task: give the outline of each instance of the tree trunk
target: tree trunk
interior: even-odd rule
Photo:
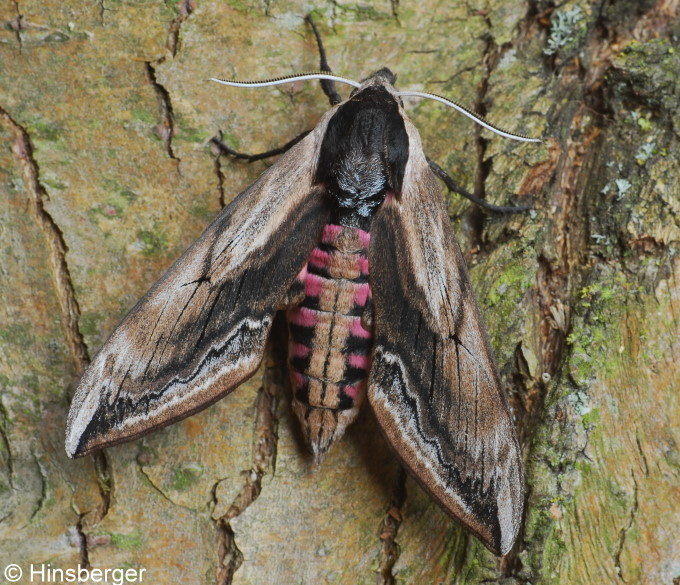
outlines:
[[[13,0],[0,7],[0,189],[2,222],[0,336],[0,564],[74,566],[145,568],[148,583],[320,584],[673,584],[680,580],[678,411],[678,199],[679,60],[677,0],[490,0],[356,3],[273,0],[92,0]],[[204,412],[144,438],[77,461],[66,460],[63,445],[65,416],[77,377],[120,318],[229,200],[258,176],[269,162],[249,164],[216,154],[208,142],[221,131],[227,145],[250,153],[278,146],[314,124],[328,104],[315,82],[260,90],[221,87],[206,81],[212,75],[255,79],[317,69],[315,39],[302,19],[312,6],[333,70],[357,79],[384,65],[398,73],[399,88],[424,88],[466,102],[504,128],[546,138],[541,146],[505,141],[433,102],[406,102],[429,155],[476,195],[498,204],[534,203],[531,213],[491,217],[453,193],[447,195],[520,434],[526,458],[528,493],[524,532],[516,551],[499,561],[445,515],[398,466],[368,409],[317,470],[312,471],[289,407],[284,373],[271,361],[259,375]]]

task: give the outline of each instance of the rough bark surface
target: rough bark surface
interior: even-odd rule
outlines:
[[[53,567],[146,567],[149,582],[219,584],[469,584],[490,583],[671,585],[680,579],[679,328],[678,256],[680,99],[677,0],[509,0],[342,2],[271,0],[6,0],[0,7],[0,465],[0,565],[50,562]],[[500,562],[450,520],[398,467],[368,411],[314,473],[288,409],[285,379],[275,365],[206,411],[145,438],[79,461],[67,461],[63,447],[64,416],[77,377],[114,325],[221,207],[260,174],[268,162],[248,164],[215,155],[209,140],[221,131],[230,146],[250,153],[278,146],[313,124],[328,106],[316,83],[260,90],[230,89],[206,83],[208,76],[267,77],[316,68],[318,58],[313,36],[303,17],[313,9],[334,71],[357,79],[386,64],[398,73],[400,87],[424,88],[468,102],[502,127],[547,138],[540,147],[503,141],[431,101],[406,103],[430,155],[470,190],[496,204],[534,202],[530,214],[490,218],[453,194],[449,200],[522,438],[529,484],[525,530],[517,550]]]

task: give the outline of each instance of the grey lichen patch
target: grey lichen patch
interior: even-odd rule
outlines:
[[[653,155],[657,153],[655,142],[651,141],[645,143],[641,145],[635,155],[635,159],[638,165],[643,166]]]
[[[600,208],[606,212],[591,214],[589,230],[593,248],[597,249],[598,254],[611,258],[621,255],[625,258],[638,256],[640,251],[648,251],[658,245],[671,243],[680,236],[680,231],[674,218],[678,208],[678,199],[673,194],[673,185],[677,180],[677,171],[670,154],[674,146],[671,135],[667,132],[658,116],[662,109],[650,110],[646,108],[628,109],[625,102],[618,102],[617,121],[607,131],[607,156],[603,157],[601,167],[593,175],[603,184],[593,196]]]
[[[73,22],[69,22],[62,27],[54,27],[46,26],[41,23],[32,22],[24,18],[4,23],[3,29],[14,32],[12,41],[16,41],[20,48],[30,50],[39,47],[53,45],[61,45],[71,42],[86,41],[91,38],[91,33],[88,31],[79,30]],[[7,43],[4,39],[1,42]]]
[[[574,486],[578,484],[580,476],[577,464],[580,451],[586,443],[583,426],[578,415],[569,408],[569,400],[552,400],[546,406],[543,423],[536,430],[533,437],[533,447],[527,470],[530,477],[531,488],[525,524],[525,546],[519,557],[523,566],[517,577],[531,581],[537,574],[543,576],[547,583],[554,583],[559,575],[559,563],[569,549],[569,544],[563,532],[564,526],[560,522],[566,513]],[[559,380],[554,387],[558,391],[562,384]]]
[[[578,5],[564,6],[552,14],[550,22],[550,33],[543,52],[546,55],[552,56],[558,53],[566,54],[576,48],[585,35],[587,29],[586,22],[586,18],[583,9]]]
[[[67,185],[57,179],[41,178],[41,182],[44,186],[52,189],[63,190],[67,189]]]

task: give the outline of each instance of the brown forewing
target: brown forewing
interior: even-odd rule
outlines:
[[[283,304],[286,294],[319,236],[328,214],[328,206],[323,193],[312,185],[319,148],[331,109],[310,134],[286,153],[255,182],[224,209],[198,239],[153,286],[120,323],[99,351],[81,379],[73,399],[67,422],[66,450],[71,457],[136,437],[185,417],[211,404],[253,374],[259,364],[275,312]]]
[[[467,526],[496,554],[506,554],[515,542],[520,527],[523,505],[523,482],[520,453],[513,426],[459,248],[455,240],[439,187],[425,159],[416,128],[405,118],[409,141],[409,155],[402,192],[398,198],[388,197],[373,220],[370,253],[370,277],[375,313],[375,341],[368,395],[382,429],[408,469],[450,514]]]

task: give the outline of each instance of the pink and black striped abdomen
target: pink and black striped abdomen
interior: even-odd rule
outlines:
[[[362,324],[362,316],[370,298],[367,251],[370,235],[360,229],[328,224],[324,229],[321,241],[313,250],[306,265],[298,276],[298,286],[304,287],[304,299],[300,305],[288,310],[287,315],[289,330],[289,364],[294,395],[293,406],[316,457],[321,456],[355,418],[365,395],[372,335]]]

